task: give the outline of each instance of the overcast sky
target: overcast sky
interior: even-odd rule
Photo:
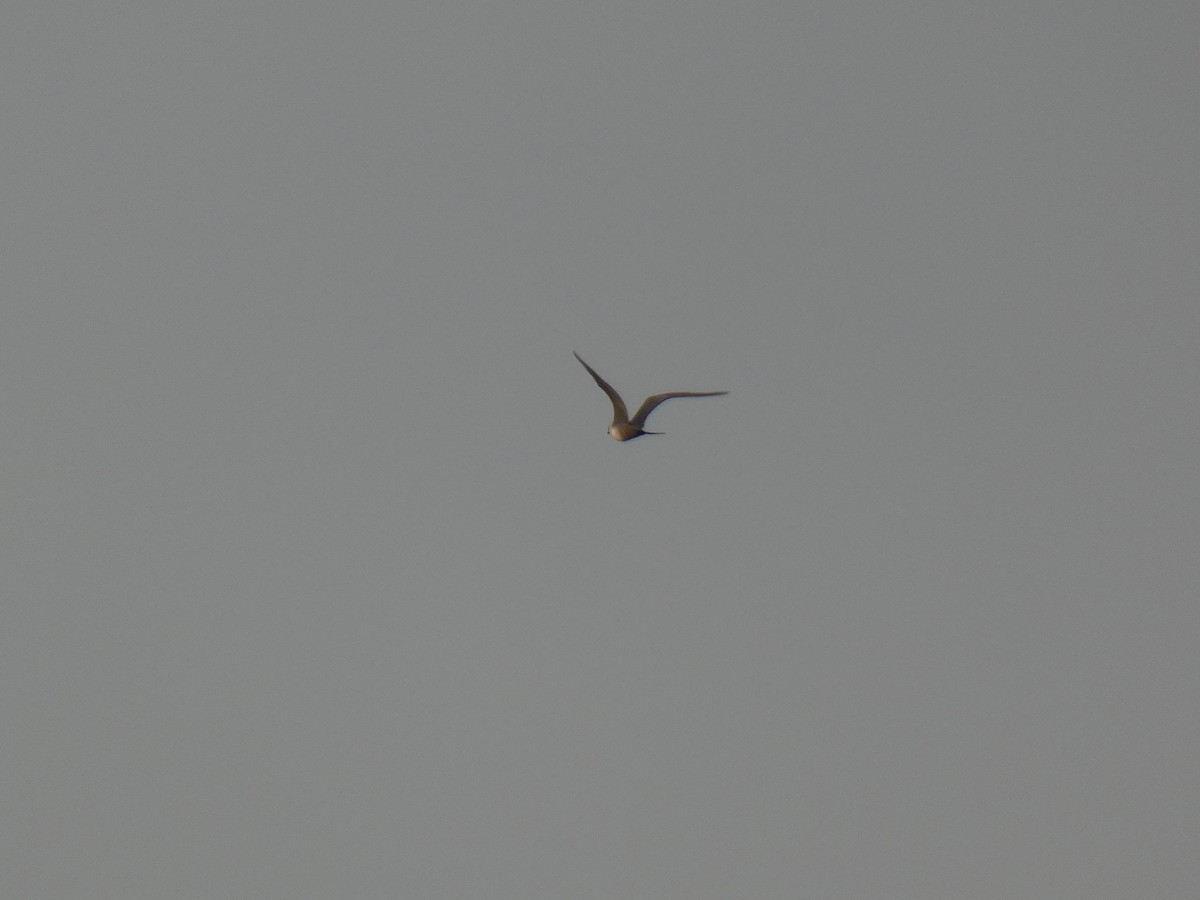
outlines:
[[[1200,11],[1196,2],[894,0],[393,2],[70,0],[7,5],[0,49],[0,895],[53,900],[751,898],[1190,900],[1200,880]],[[728,390],[730,396],[667,402],[649,422],[666,435],[618,444],[605,435],[612,409],[572,354],[575,350],[631,401],[664,390]]]

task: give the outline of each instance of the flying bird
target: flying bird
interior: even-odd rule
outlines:
[[[728,391],[696,392],[669,392],[652,395],[646,398],[633,417],[629,418],[625,404],[620,395],[589,366],[578,354],[574,352],[575,356],[609,398],[613,406],[614,418],[607,432],[616,440],[622,442],[628,441],[645,434],[663,434],[642,430],[647,418],[661,403],[669,399],[680,397],[703,397],[725,395]]]

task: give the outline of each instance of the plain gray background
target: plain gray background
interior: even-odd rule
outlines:
[[[0,32],[0,894],[15,898],[1025,898],[1191,898],[1200,880],[1200,53],[1200,6],[1192,2],[258,2],[10,2]],[[669,402],[650,422],[667,435],[619,445],[604,435],[611,408],[572,353],[576,350],[635,403],[654,390],[729,389],[730,397]]]

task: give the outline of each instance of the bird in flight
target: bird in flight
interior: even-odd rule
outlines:
[[[609,398],[613,406],[614,418],[607,431],[614,439],[621,442],[628,441],[645,434],[662,434],[642,430],[647,418],[661,403],[669,399],[680,397],[703,397],[725,395],[728,391],[696,392],[669,392],[652,395],[646,398],[631,420],[624,402],[618,393],[591,368],[576,352],[575,356]]]

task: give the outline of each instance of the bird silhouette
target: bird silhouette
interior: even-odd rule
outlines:
[[[616,441],[625,442],[646,434],[663,434],[659,432],[650,432],[643,429],[647,418],[660,404],[669,399],[681,397],[704,397],[726,395],[728,391],[696,392],[669,392],[652,395],[646,398],[632,418],[629,417],[625,403],[615,389],[610,385],[575,352],[575,356],[609,398],[613,406],[614,418],[607,431]]]

